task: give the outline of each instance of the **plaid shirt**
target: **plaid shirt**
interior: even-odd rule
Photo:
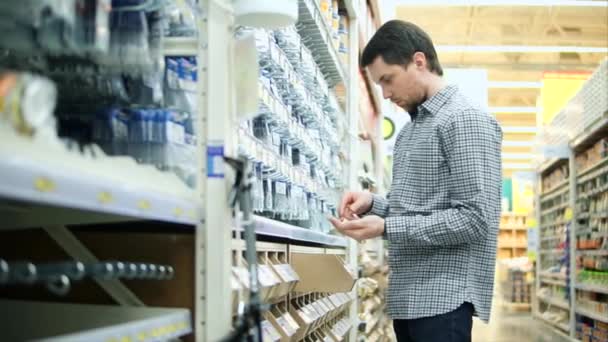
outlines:
[[[411,319],[433,316],[453,311],[464,302],[472,303],[478,316],[485,321],[489,321],[492,300],[497,236],[499,223],[501,195],[501,153],[502,131],[494,117],[472,105],[454,86],[447,86],[419,106],[417,118],[399,132],[394,150],[393,181],[387,199],[375,195],[370,213],[385,218],[385,237],[389,242],[389,259],[390,275],[387,299],[388,314],[394,319]]]

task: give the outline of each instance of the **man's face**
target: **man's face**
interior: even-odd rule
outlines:
[[[389,99],[394,103],[408,112],[413,112],[425,99],[425,92],[421,80],[422,72],[415,62],[411,62],[407,66],[386,64],[382,56],[378,56],[368,67],[373,80],[381,86],[384,98]]]

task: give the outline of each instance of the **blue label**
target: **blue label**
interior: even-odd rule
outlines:
[[[207,176],[211,178],[224,178],[224,159],[223,161],[224,153],[224,145],[218,146],[207,146]]]

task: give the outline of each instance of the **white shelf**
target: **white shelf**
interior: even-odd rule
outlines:
[[[559,286],[566,287],[567,285],[565,280],[557,280],[541,276],[540,281],[542,283]]]
[[[152,308],[97,305],[67,304],[3,300],[0,303],[0,311],[2,334],[2,339],[6,341],[20,341],[33,340],[70,342],[83,341],[91,342],[134,341],[148,342],[174,339],[192,332],[190,313],[187,309]]]
[[[596,312],[592,310],[586,309],[587,308],[576,307],[576,313],[593,319],[604,323],[608,323],[608,315]]]
[[[608,164],[608,158],[603,158],[603,159],[591,166],[584,170],[578,172],[577,176],[579,177],[577,178],[582,178],[588,174],[604,166],[607,166]]]
[[[592,171],[588,172],[587,172],[582,176],[577,178],[577,184],[582,184],[599,176],[608,172],[608,165],[605,165],[605,161],[601,167],[594,167]]]
[[[601,250],[598,249],[594,250],[577,250],[577,254],[579,255],[598,256],[608,256],[608,250]]]
[[[603,117],[597,121],[590,127],[583,132],[577,137],[573,139],[570,145],[575,149],[578,150],[586,148],[586,144],[591,141],[595,140],[597,138],[601,137],[601,131],[608,128],[608,116],[606,111]]]
[[[339,83],[347,84],[347,78],[345,74],[344,67],[334,46],[331,37],[331,32],[322,15],[315,0],[299,0],[299,15],[297,27],[299,32],[303,39],[303,43],[311,50],[314,59],[327,80],[329,85],[333,86]],[[356,34],[356,32],[349,32],[349,34]]]
[[[544,229],[557,226],[565,225],[569,223],[571,221],[569,220],[561,220],[559,221],[555,221],[551,223],[546,223],[539,226],[541,227],[539,228]]]
[[[549,320],[545,318],[540,314],[535,314],[536,317],[544,322],[549,325],[555,328],[557,328],[560,330],[555,330],[555,332],[564,337],[569,338],[564,332],[568,333],[570,329],[569,330],[569,325],[566,323],[557,323]]]
[[[287,224],[282,222],[258,216],[254,216],[253,220],[255,224],[256,234],[282,238],[299,241],[314,243],[329,246],[342,247],[347,248],[347,239],[343,237],[328,234]]]
[[[567,278],[567,276],[560,273],[542,272],[540,274],[541,277],[564,280],[564,282]]]
[[[565,310],[569,310],[570,309],[570,305],[567,301],[563,299],[555,298],[548,296],[540,296],[539,294],[538,299],[541,300],[541,301],[551,305]]]
[[[608,286],[603,286],[591,284],[576,283],[576,289],[583,291],[587,291],[592,292],[606,294],[608,295]]]
[[[541,216],[544,216],[560,210],[565,210],[569,205],[568,203],[564,203],[553,207],[549,209],[541,210]]]
[[[551,158],[547,160],[544,161],[537,169],[539,173],[542,173],[548,169],[552,167],[556,164],[567,159],[562,158],[559,158],[555,157],[556,158]],[[551,191],[554,189],[550,190]]]
[[[546,250],[539,250],[539,254],[561,254],[565,252],[565,249],[550,249]]]
[[[88,159],[76,153],[68,152],[58,146],[47,147],[15,135],[9,130],[2,130],[0,134],[4,140],[0,147],[0,173],[3,177],[0,187],[0,198],[53,207],[79,212],[77,221],[71,222],[62,222],[63,224],[94,223],[97,219],[101,222],[124,221],[130,219],[147,219],[195,225],[202,203],[196,201],[194,192],[188,188],[173,174],[160,172],[151,166],[138,165],[126,158],[105,157],[101,159]],[[5,210],[20,224],[11,227],[11,220],[2,220],[0,227],[17,228],[35,219],[34,214],[27,211],[19,212],[25,206],[16,204],[19,210]],[[46,210],[51,221],[58,220],[57,216]],[[4,211],[0,205],[0,213]]]
[[[540,238],[541,241],[546,241],[561,240],[565,240],[566,238],[565,234],[559,234],[561,235],[545,236]]]
[[[540,195],[541,199],[543,202],[563,194],[564,193],[568,192],[569,188],[567,186],[569,182],[568,178],[560,183],[552,189],[543,193]]]
[[[199,43],[197,37],[163,37],[163,56],[197,56],[199,51]]]

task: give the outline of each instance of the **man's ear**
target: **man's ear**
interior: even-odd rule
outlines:
[[[416,68],[421,69],[419,70],[426,69],[427,65],[426,57],[424,53],[419,51],[417,52],[415,52],[413,56],[413,62],[416,66]]]

